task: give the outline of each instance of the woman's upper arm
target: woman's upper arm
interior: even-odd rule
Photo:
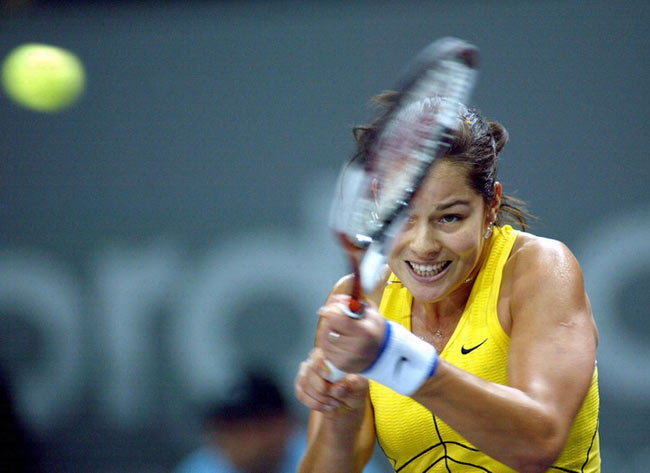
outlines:
[[[574,256],[566,246],[559,242],[540,238],[535,238],[521,247],[510,260],[511,294],[509,308],[512,325],[508,365],[509,385],[523,391],[540,403],[556,422],[558,427],[568,431],[588,389],[594,370],[597,342],[597,335],[588,299],[585,293],[581,269]]]

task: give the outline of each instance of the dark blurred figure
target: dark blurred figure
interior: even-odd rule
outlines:
[[[252,370],[244,373],[241,379],[225,392],[224,396],[213,403],[206,411],[204,418],[205,444],[180,462],[174,473],[295,473],[306,446],[306,435],[298,427],[275,380],[271,377],[259,371]]]
[[[0,472],[7,473],[34,473],[39,471],[37,459],[37,449],[16,412],[12,389],[7,374],[0,368]]]

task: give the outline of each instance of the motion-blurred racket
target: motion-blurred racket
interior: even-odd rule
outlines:
[[[386,254],[390,253],[392,241],[408,217],[408,207],[433,162],[446,153],[454,132],[459,126],[459,105],[467,103],[477,76],[478,51],[476,47],[462,40],[448,37],[437,40],[420,52],[407,68],[396,90],[396,99],[376,125],[375,131],[370,133],[366,146],[367,152],[365,156],[346,165],[340,175],[330,217],[330,224],[348,255],[354,275],[350,302],[345,311],[349,317],[362,318],[364,309],[363,293],[371,292],[379,281]],[[332,382],[340,380],[346,374],[327,361]]]

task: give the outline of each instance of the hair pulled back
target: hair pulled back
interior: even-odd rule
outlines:
[[[495,198],[495,184],[497,180],[498,160],[499,154],[507,142],[509,136],[507,131],[501,124],[485,120],[477,110],[462,105],[459,112],[460,125],[455,133],[454,138],[446,155],[442,158],[461,166],[465,169],[469,185],[483,198],[486,204],[490,204]],[[508,223],[515,225],[525,231],[528,226],[528,220],[534,217],[525,209],[525,203],[519,199],[508,195],[502,195],[501,202],[497,215],[496,224],[501,225]],[[381,116],[369,125],[356,126],[352,129],[357,145],[357,149],[351,160],[365,160],[368,155],[368,139],[377,132],[377,123],[381,120]],[[386,92],[374,98],[373,101],[383,107],[385,112],[395,101],[398,94],[394,92]]]

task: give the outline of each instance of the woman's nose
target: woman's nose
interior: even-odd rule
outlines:
[[[427,257],[436,254],[440,251],[441,247],[439,240],[437,239],[435,230],[427,223],[421,223],[412,228],[412,235],[409,247],[417,256]]]

